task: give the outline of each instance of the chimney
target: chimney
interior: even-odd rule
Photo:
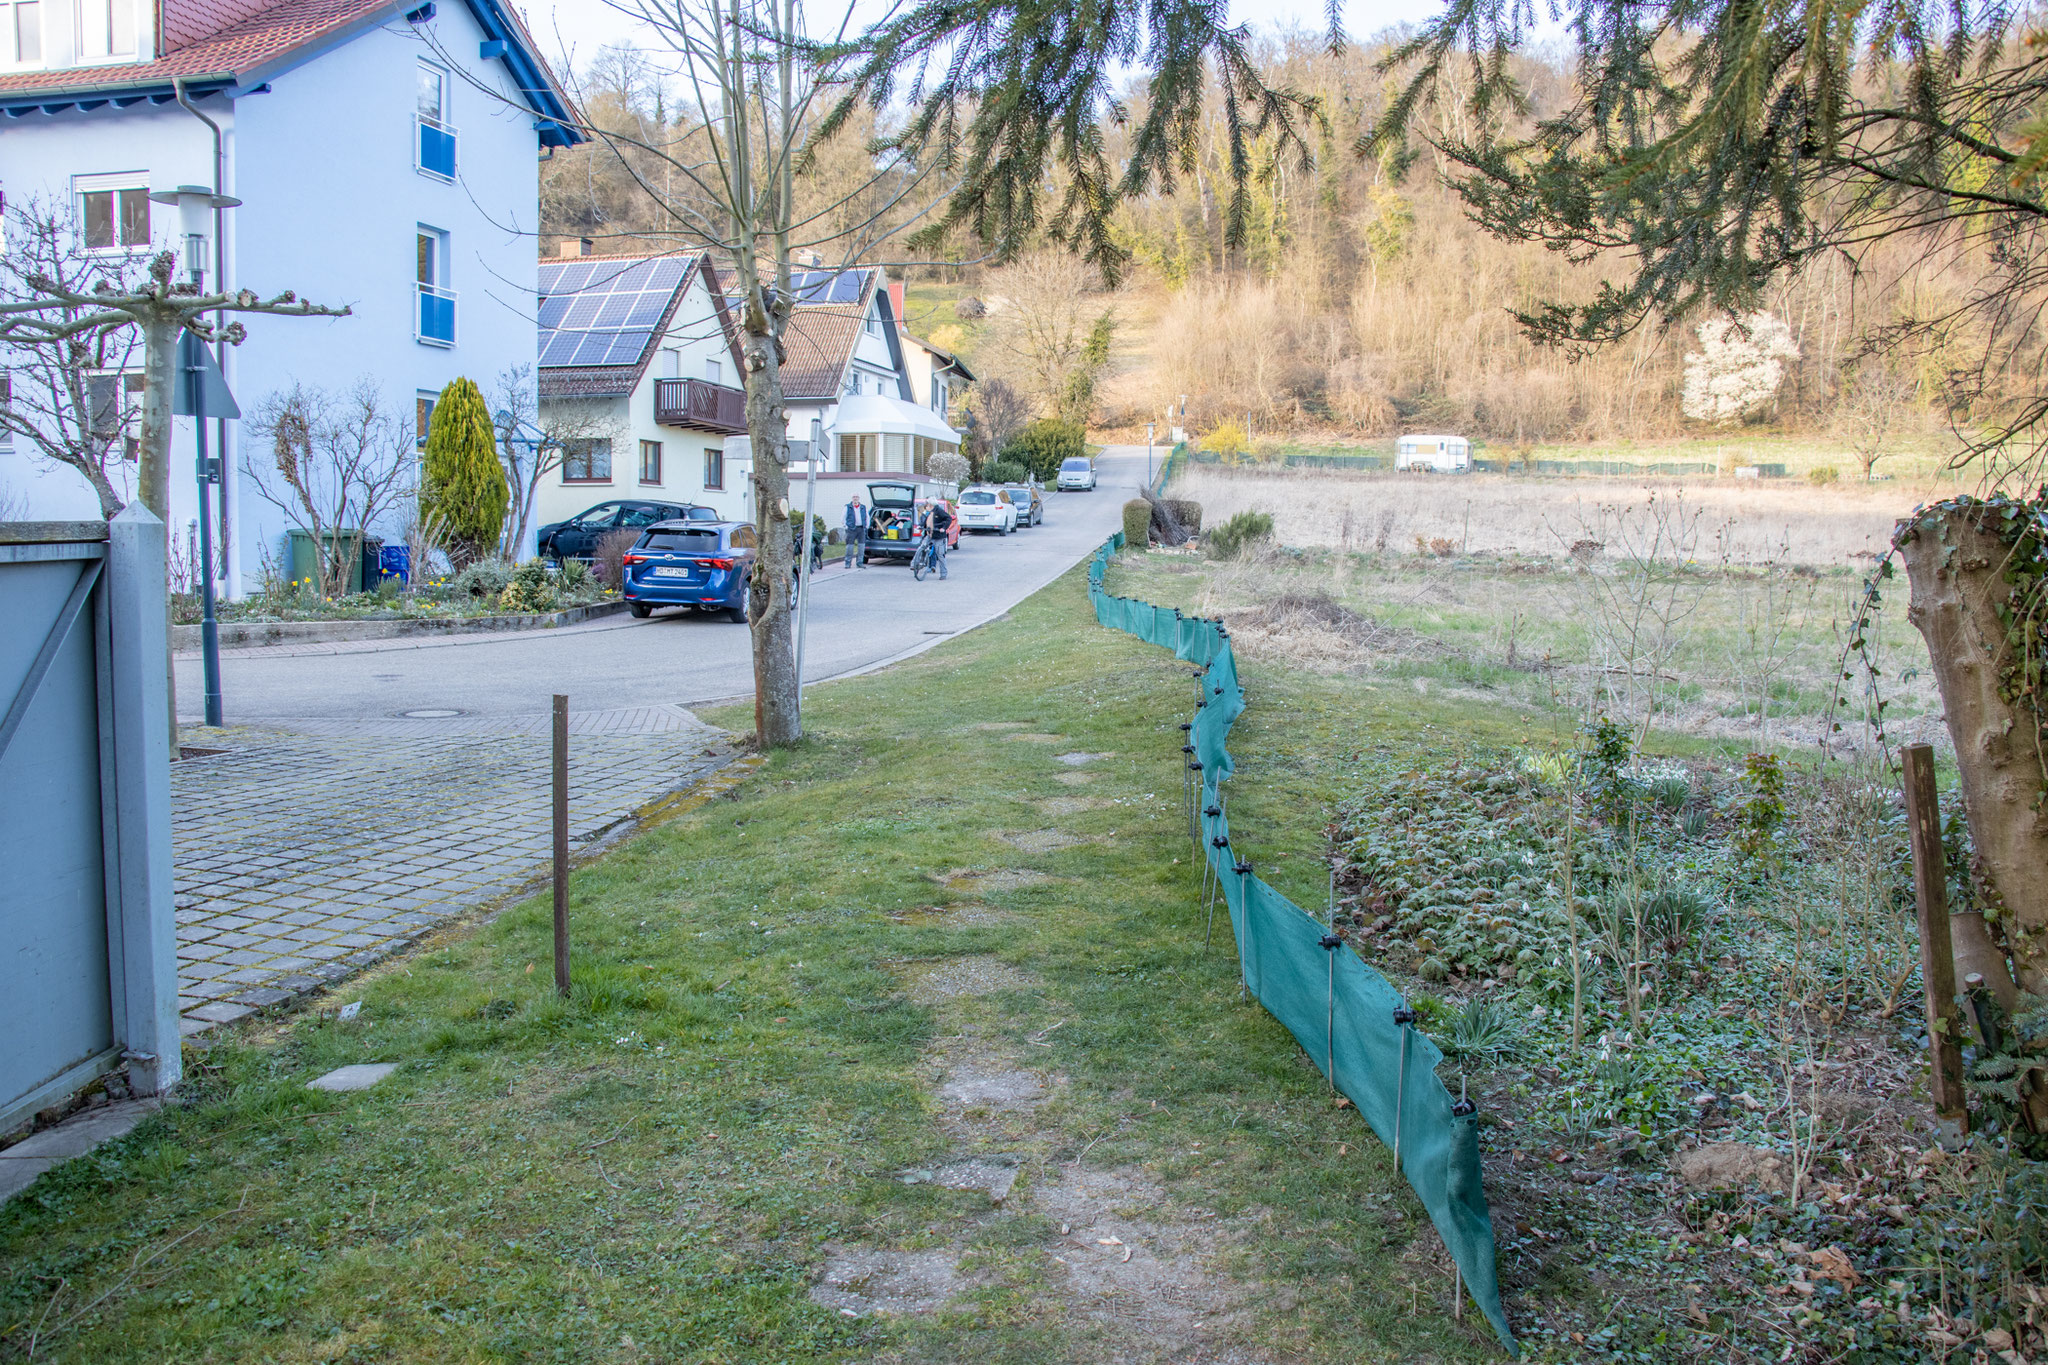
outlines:
[[[558,254],[560,258],[568,259],[588,256],[592,253],[593,243],[590,238],[582,238],[572,241],[562,241],[558,247]]]
[[[889,280],[888,291],[894,308],[896,324],[899,329],[906,329],[905,312],[905,283],[900,280]]]

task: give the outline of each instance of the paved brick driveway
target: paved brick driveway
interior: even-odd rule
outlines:
[[[532,717],[277,722],[260,729],[186,730],[184,744],[222,751],[172,765],[181,1005],[190,1029],[230,1020],[349,975],[442,922],[501,896],[543,871],[550,849],[548,718]],[[571,849],[598,839],[662,796],[718,771],[737,757],[722,735],[678,707],[646,707],[571,716]]]

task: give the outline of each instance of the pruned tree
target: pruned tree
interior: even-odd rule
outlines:
[[[255,313],[290,316],[347,316],[351,310],[301,302],[291,290],[263,300],[254,291],[204,292],[191,283],[177,280],[178,257],[165,251],[149,259],[142,280],[120,284],[95,281],[86,289],[40,272],[23,277],[28,296],[0,302],[0,348],[14,347],[27,354],[133,324],[141,335],[144,376],[138,457],[137,496],[154,515],[168,523],[171,408],[178,336],[188,331],[207,342],[241,343],[247,333],[240,321],[219,322],[222,314]]]
[[[565,454],[579,442],[620,440],[619,424],[603,403],[569,401],[539,402],[531,364],[508,367],[495,384],[491,410],[499,458],[503,466],[509,490],[509,507],[500,552],[502,559],[517,560],[522,554],[528,532],[532,529],[538,491],[545,478],[561,469]]]
[[[41,458],[74,471],[93,488],[102,516],[112,518],[124,505],[130,477],[121,467],[139,454],[139,406],[130,385],[139,383],[140,335],[126,318],[40,345],[18,345],[0,359],[0,431],[10,434]],[[34,280],[48,280],[73,297],[89,299],[103,287],[122,293],[134,287],[137,269],[133,258],[89,253],[76,220],[33,199],[6,215],[6,240],[0,254],[0,303],[25,303],[43,297]],[[90,303],[60,305],[50,316],[74,321]]]
[[[254,409],[246,428],[254,439],[244,450],[243,469],[257,495],[281,510],[290,524],[308,533],[315,547],[315,590],[323,599],[342,596],[355,575],[368,531],[413,495],[410,483],[413,453],[410,424],[392,415],[375,383],[366,376],[342,392],[300,385],[266,396]]]

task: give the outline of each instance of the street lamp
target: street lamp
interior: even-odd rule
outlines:
[[[1153,475],[1154,441],[1155,423],[1147,423],[1147,489],[1151,487]]]
[[[202,642],[205,723],[218,728],[223,722],[212,534],[212,488],[222,480],[219,459],[209,455],[205,420],[210,414],[221,420],[221,448],[225,452],[225,418],[236,413],[211,410],[204,397],[206,390],[197,361],[204,355],[195,338],[187,337],[186,358],[186,393],[192,398],[197,447],[196,473],[198,489],[201,564]],[[238,206],[241,201],[205,186],[182,185],[173,190],[151,193],[150,202],[177,206],[188,274],[195,293],[203,292],[209,244],[219,238],[221,209]]]

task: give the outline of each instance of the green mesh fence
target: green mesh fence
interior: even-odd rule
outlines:
[[[1500,1305],[1492,1227],[1482,1185],[1475,1119],[1470,1105],[1454,1101],[1434,1071],[1442,1057],[1390,984],[1317,920],[1264,882],[1232,846],[1221,785],[1234,769],[1225,740],[1245,704],[1228,635],[1219,623],[1104,591],[1108,559],[1124,547],[1120,531],[1097,551],[1088,569],[1091,599],[1100,623],[1168,649],[1197,667],[1195,710],[1187,729],[1189,828],[1206,857],[1205,895],[1213,889],[1227,910],[1247,988],[1286,1028],[1385,1142],[1437,1228],[1475,1301],[1511,1355],[1517,1352]]]

